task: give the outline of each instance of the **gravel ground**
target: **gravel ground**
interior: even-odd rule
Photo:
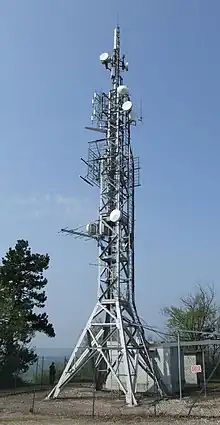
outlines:
[[[130,425],[172,425],[170,424],[177,425],[186,425],[186,420],[180,420],[176,419],[171,421],[169,421],[162,419],[158,420],[158,419],[143,420],[137,422],[133,420],[132,422],[124,421],[117,422],[113,421],[98,422],[95,420],[91,421],[79,419],[68,419],[60,418],[56,420],[52,418],[44,418],[46,417],[40,418],[31,418],[25,417],[21,419],[17,418],[9,418],[0,420],[1,425],[52,425],[107,425],[105,424],[112,425],[117,425],[115,424],[125,425],[129,424]],[[218,420],[214,422],[207,419],[191,419],[193,420],[187,421],[187,425],[215,425],[213,424],[219,425],[220,421]]]
[[[118,398],[118,394],[102,392],[103,393],[95,393],[95,400],[91,388],[68,388],[61,393],[61,397],[56,400],[45,401],[46,392],[39,392],[35,393],[34,414],[30,413],[33,403],[33,394],[20,394],[7,396],[3,394],[0,397],[0,424],[6,424],[17,425],[21,424],[32,425],[84,425],[95,424],[99,425],[110,424],[124,424],[137,425],[155,424],[166,425],[170,424],[185,425],[187,420],[187,425],[201,424],[220,425],[220,396],[213,397],[201,398],[194,407],[189,417],[187,417],[190,407],[192,403],[192,399],[185,397],[183,401],[177,400],[164,400],[155,404],[154,400],[150,398],[141,398],[139,407],[131,408],[125,406],[123,397]],[[92,418],[93,406],[93,400],[94,402],[94,418]]]

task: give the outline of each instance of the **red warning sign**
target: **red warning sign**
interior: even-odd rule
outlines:
[[[202,370],[201,365],[192,365],[191,368],[191,373],[196,373],[194,374],[201,373]]]

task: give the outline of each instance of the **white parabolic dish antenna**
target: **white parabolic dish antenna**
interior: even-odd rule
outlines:
[[[121,212],[117,209],[116,209],[112,211],[110,215],[110,222],[111,220],[114,224],[115,223],[119,220],[121,216]]]
[[[117,91],[120,96],[127,95],[128,93],[128,87],[124,85],[120,85],[119,87],[118,85]]]
[[[107,53],[103,53],[100,55],[100,59],[101,63],[105,63],[108,62],[109,58],[109,54]]]
[[[132,108],[132,102],[130,101],[126,101],[122,106],[123,111],[128,112],[130,112]]]

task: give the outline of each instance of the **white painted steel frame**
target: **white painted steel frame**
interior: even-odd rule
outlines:
[[[95,141],[95,150],[89,153],[87,182],[96,183],[100,188],[100,204],[97,239],[99,250],[99,260],[98,297],[96,305],[79,339],[57,384],[47,397],[57,397],[60,391],[79,371],[87,362],[92,361],[96,371],[96,383],[97,389],[101,389],[106,380],[109,373],[113,375],[118,383],[119,387],[124,394],[128,405],[132,406],[137,404],[136,394],[138,366],[142,368],[156,381],[157,387],[161,392],[160,378],[155,368],[138,314],[135,303],[134,264],[134,206],[135,168],[134,161],[130,140],[130,131],[131,121],[128,113],[124,112],[122,108],[123,102],[130,99],[128,95],[120,97],[117,89],[123,82],[120,72],[124,69],[124,57],[120,58],[120,31],[117,27],[114,32],[114,48],[111,62],[105,66],[111,71],[112,88],[108,94],[103,93],[96,97],[98,103],[96,114],[97,128],[106,133],[102,149],[97,147],[100,141]],[[116,223],[112,223],[109,218],[111,212],[117,208],[121,213],[121,218]],[[111,353],[117,346],[117,359],[112,359]],[[87,337],[86,346],[82,352],[83,343]],[[68,231],[72,233],[79,234],[78,232]]]

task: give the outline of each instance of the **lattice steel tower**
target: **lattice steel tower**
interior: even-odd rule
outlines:
[[[132,111],[132,104],[127,86],[123,84],[121,73],[128,70],[128,65],[125,61],[125,56],[120,56],[120,30],[118,26],[114,31],[114,47],[112,57],[105,53],[100,56],[100,61],[110,73],[111,79],[111,90],[107,93],[95,93],[92,102],[94,106],[92,118],[94,126],[85,128],[102,133],[102,138],[89,142],[88,161],[84,161],[87,165],[87,176],[83,179],[92,186],[97,185],[100,189],[100,198],[99,217],[97,221],[88,225],[82,231],[78,229],[72,230],[62,229],[66,232],[87,238],[92,238],[97,241],[99,252],[98,263],[99,267],[98,290],[97,302],[93,311],[57,384],[48,397],[57,397],[60,391],[86,363],[91,361],[96,371],[96,388],[101,389],[109,374],[113,376],[125,396],[127,405],[137,405],[136,396],[137,372],[138,366],[144,369],[154,380],[160,389],[160,380],[150,355],[149,348],[135,305],[134,261],[134,188],[139,185],[139,158],[133,156],[130,137],[131,126],[136,124]]]

